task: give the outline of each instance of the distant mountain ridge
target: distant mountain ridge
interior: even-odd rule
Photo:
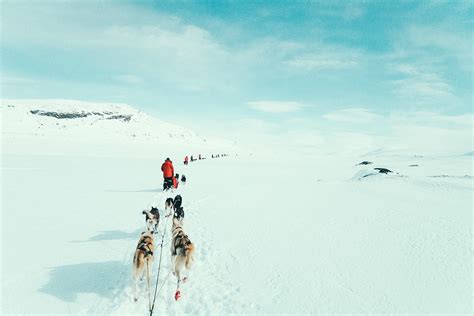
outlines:
[[[114,103],[97,103],[74,100],[2,100],[1,104],[2,124],[2,134],[11,134],[27,136],[55,136],[71,138],[86,138],[129,139],[149,141],[190,143],[197,144],[206,143],[206,139],[200,137],[194,132],[186,128],[157,119],[145,113],[126,104]]]

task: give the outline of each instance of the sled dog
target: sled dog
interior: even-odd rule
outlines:
[[[181,207],[182,203],[182,199],[181,195],[176,195],[173,201],[173,205],[174,209]]]
[[[167,198],[165,202],[165,210],[169,210],[168,209],[170,210],[170,213],[173,208],[174,201],[173,198]]]
[[[154,245],[153,240],[153,236],[151,232],[147,231],[148,232],[142,232],[136,248],[133,260],[133,277],[135,285],[135,291],[134,300],[137,301],[138,284],[139,280],[143,280],[144,275],[151,278],[151,271],[153,260]]]
[[[182,206],[182,199],[181,195],[177,195],[171,203],[171,205],[169,208],[170,210],[169,213],[164,217],[168,217],[172,215],[172,213],[174,214],[173,216],[174,218],[178,218],[181,222],[184,215],[184,211]],[[171,200],[171,198],[169,198],[166,203],[165,206],[169,205],[168,204],[168,200]]]
[[[147,230],[152,232],[155,233],[157,232],[158,226],[160,220],[160,216],[158,208],[152,206],[150,211],[145,210],[141,213],[146,215],[146,224]]]
[[[175,219],[178,220],[181,226],[184,218],[184,211],[183,207],[179,206],[181,207],[175,208],[175,210],[173,215],[173,219]]]
[[[172,232],[171,249],[172,269],[178,280],[178,286],[181,279],[181,274],[183,267],[189,272],[190,267],[193,260],[193,256],[195,249],[194,245],[189,238],[184,232],[181,225],[181,222],[174,218],[173,219]]]

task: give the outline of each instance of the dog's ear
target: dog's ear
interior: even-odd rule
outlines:
[[[145,209],[143,212],[142,210],[142,214],[146,214],[146,213]]]

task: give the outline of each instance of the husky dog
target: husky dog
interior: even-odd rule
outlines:
[[[181,223],[181,225],[184,218],[184,211],[183,207],[179,206],[181,207],[175,208],[175,210],[173,215],[173,219],[175,219]]]
[[[171,249],[172,269],[178,280],[178,287],[181,280],[181,272],[184,266],[189,273],[190,266],[193,260],[193,256],[195,249],[194,245],[187,236],[182,229],[181,222],[174,218],[173,219],[172,232]],[[185,280],[186,278],[182,279]]]
[[[146,215],[146,222],[147,230],[156,233],[158,229],[158,225],[160,220],[160,216],[158,208],[152,206],[150,211],[145,210],[141,213]]]
[[[182,224],[184,217],[184,210],[182,206],[175,208],[173,214],[173,220],[177,220],[182,226]],[[171,216],[171,210],[170,213],[164,216],[167,217]]]
[[[153,236],[151,232],[147,231],[148,232],[142,232],[136,248],[133,260],[133,277],[135,285],[135,292],[134,301],[138,300],[137,296],[138,290],[138,281],[143,279],[144,274],[150,272],[153,261],[153,255],[154,249]],[[149,274],[147,277],[149,278]],[[147,281],[149,282],[149,279]]]
[[[175,209],[181,207],[182,203],[182,199],[181,195],[176,195],[173,201],[174,210]]]
[[[170,213],[173,208],[174,202],[173,198],[167,198],[165,202],[165,210],[166,210],[170,209]]]
[[[177,210],[181,209],[181,213],[183,214],[181,217],[184,217],[184,213],[181,206],[182,204],[182,199],[181,195],[176,195],[176,196],[173,201],[173,199],[169,198],[166,201],[165,206],[166,210],[168,207],[170,210],[168,214],[165,216],[167,217],[171,216],[172,212],[173,212],[175,215]],[[167,206],[170,205],[172,206]]]

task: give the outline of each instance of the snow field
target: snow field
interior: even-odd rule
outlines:
[[[181,285],[182,299],[174,302],[176,279],[171,274],[157,297],[155,310],[156,314],[207,313],[421,313],[467,313],[472,310],[471,290],[472,246],[472,178],[458,177],[470,173],[472,157],[446,157],[416,158],[419,168],[405,167],[413,159],[404,157],[369,157],[373,161],[404,175],[379,175],[355,181],[353,175],[365,166],[355,166],[361,159],[350,157],[323,157],[309,161],[263,161],[250,157],[228,157],[194,162],[186,167],[181,164],[181,156],[169,154],[175,164],[176,172],[187,176],[189,182],[171,195],[182,194],[185,213],[184,229],[196,247],[195,261],[191,269],[189,281]],[[29,313],[147,314],[146,290],[136,304],[132,300],[131,270],[133,253],[140,233],[144,228],[142,210],[156,204],[162,211],[167,193],[162,193],[161,162],[168,154],[157,152],[155,156],[133,154],[119,158],[99,157],[8,154],[3,156],[2,169],[3,310],[5,314]],[[170,271],[170,252],[167,244],[163,250],[161,281]],[[159,252],[155,252],[153,272],[155,278]],[[438,174],[456,177],[431,177]],[[20,260],[18,254],[28,249]],[[154,241],[160,243],[160,234]]]

